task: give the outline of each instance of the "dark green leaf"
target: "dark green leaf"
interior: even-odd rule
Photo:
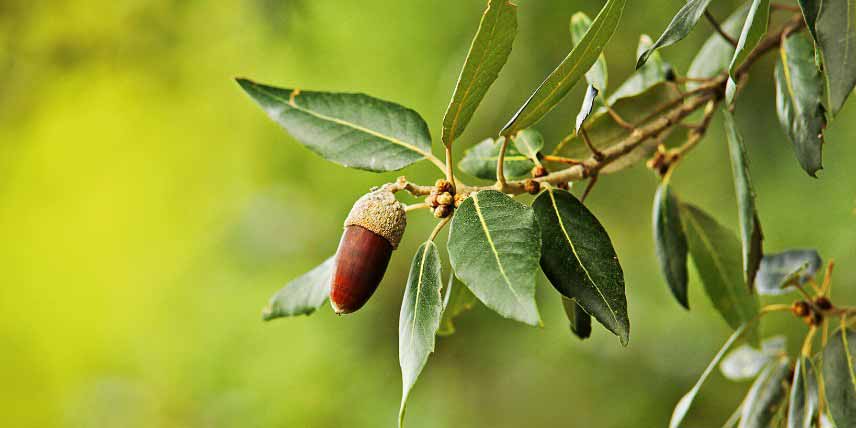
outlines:
[[[636,67],[638,69],[645,63],[652,52],[659,48],[669,46],[681,40],[687,36],[694,27],[706,9],[711,0],[688,0],[686,4],[679,10],[665,30],[656,42],[647,50],[638,56]]]
[[[454,275],[450,275],[445,295],[443,307],[444,307],[439,330],[436,332],[440,336],[447,336],[455,333],[454,319],[462,313],[471,309],[475,306],[477,299],[468,288],[455,279]]]
[[[605,91],[607,87],[608,79],[607,62],[602,52],[592,67],[586,72],[585,77],[589,85],[593,86],[600,91]],[[573,45],[575,46],[580,43],[592,23],[591,20],[585,13],[579,12],[571,16],[570,29]]]
[[[679,400],[674,409],[669,424],[669,428],[678,428],[686,415],[690,407],[701,387],[726,353],[737,340],[741,338],[749,326],[744,324],[735,330],[711,361],[694,386]]]
[[[754,281],[762,256],[762,241],[763,237],[755,204],[755,193],[750,180],[748,159],[742,137],[737,128],[731,112],[727,109],[723,109],[724,120],[731,162],[735,191],[737,198],[742,246],[744,280],[750,290],[754,289]]]
[[[627,311],[623,273],[616,254],[606,230],[588,209],[567,191],[547,187],[534,201],[533,207],[541,228],[541,267],[548,279],[563,296],[576,299],[577,303],[602,324],[618,336],[623,345],[628,344],[630,327]]]
[[[467,150],[463,159],[459,162],[458,167],[463,171],[475,177],[490,180],[496,180],[496,170],[501,142],[497,142],[489,138]],[[535,166],[534,162],[521,153],[514,146],[508,146],[506,152],[504,159],[504,174],[507,179],[516,179],[530,176],[531,169]]]
[[[767,31],[769,18],[770,4],[770,0],[753,0],[749,9],[740,34],[734,56],[729,67],[729,73],[733,79],[735,72],[743,63],[748,55],[759,43]]]
[[[742,405],[742,413],[739,428],[766,428],[772,426],[772,422],[786,400],[788,393],[788,385],[790,378],[790,359],[786,356],[782,356],[767,366],[759,375],[751,387]]]
[[[787,428],[811,428],[818,411],[818,387],[816,375],[816,370],[812,361],[810,358],[800,357],[797,361],[791,385],[791,390],[789,398],[788,415],[788,421]]]
[[[582,39],[552,73],[544,80],[503,129],[502,135],[512,135],[518,131],[530,127],[536,123],[562,100],[577,82],[591,67],[595,63],[617,27],[626,2],[626,0],[608,0],[605,4]]]
[[[821,6],[821,0],[798,0],[806,25],[814,41],[817,41],[816,23],[818,14]]]
[[[740,381],[754,378],[769,362],[787,352],[786,345],[786,340],[784,336],[774,336],[763,341],[761,350],[757,349],[747,344],[742,345],[728,354],[719,365],[720,370],[723,375],[730,380],[736,381]]]
[[[714,32],[707,40],[694,58],[687,72],[687,77],[698,79],[711,78],[728,69],[734,54],[734,47],[718,33]],[[734,11],[721,25],[722,30],[731,36],[739,34],[748,13],[750,3],[746,3]],[[697,88],[700,83],[688,82],[687,87],[691,89]]]
[[[585,121],[589,116],[593,110],[596,98],[598,94],[598,89],[592,85],[588,85],[584,99],[579,112],[576,117],[575,124],[575,131],[578,131]]]
[[[591,317],[576,301],[576,299],[569,299],[563,296],[562,297],[562,301],[565,313],[569,321],[570,328],[573,334],[582,339],[586,339],[590,337],[592,328],[591,327]]]
[[[284,128],[297,140],[322,157],[347,167],[379,172],[397,170],[430,156],[431,140],[427,124],[416,112],[394,103],[384,101],[362,94],[316,92],[277,88],[256,83],[246,79],[238,79],[238,83],[262,108],[272,119]]]
[[[483,98],[505,64],[510,53],[517,30],[517,7],[506,0],[490,0],[482,18],[478,30],[472,43],[449,106],[444,117],[442,133],[442,141],[448,146],[463,132]]]
[[[794,280],[801,284],[803,284],[813,277],[822,264],[821,256],[814,250],[805,249],[801,250],[791,250],[780,253],[765,255],[762,259],[759,270],[756,276],[756,288],[761,295],[778,295],[787,293],[795,289],[792,285],[788,288],[782,288],[788,285],[788,280]]]
[[[822,75],[814,63],[814,49],[810,41],[802,34],[794,34],[787,38],[780,50],[780,60],[775,67],[776,87],[776,104],[780,124],[792,143],[798,160],[803,169],[812,177],[816,177],[816,171],[822,168],[822,155],[823,131],[826,125],[824,110],[821,100],[824,92]]]
[[[731,231],[718,224],[715,220],[699,209],[689,204],[681,204],[681,218],[686,231],[689,251],[706,291],[713,305],[731,327],[736,329],[741,325],[755,318],[759,311],[759,303],[756,295],[752,295],[743,278],[740,255],[740,243]],[[747,334],[752,343],[758,343],[757,331],[753,330]]]
[[[541,324],[535,300],[535,277],[541,252],[540,231],[532,209],[497,191],[488,190],[475,193],[465,200],[456,211],[452,220],[448,248],[451,263],[458,278],[487,306],[502,315],[532,325]]]
[[[687,244],[683,226],[681,222],[678,200],[672,195],[670,183],[664,180],[658,188],[654,198],[653,219],[655,248],[661,271],[672,293],[681,305],[688,309],[687,286],[688,279],[687,268]]]
[[[538,159],[538,152],[542,150],[544,145],[543,136],[537,131],[533,129],[522,130],[512,137],[512,140],[517,151],[529,159],[534,160]]]
[[[830,414],[837,428],[845,428],[856,427],[856,332],[849,329],[838,329],[832,336],[823,352],[822,365],[823,381]]]
[[[856,85],[856,3],[852,0],[822,0],[815,25],[819,47],[822,54],[824,68],[828,83],[829,108],[833,115],[837,114]]]
[[[639,68],[612,93],[607,101],[610,106],[622,99],[636,96],[646,91],[657,84],[666,81],[671,68],[669,64],[663,60],[659,52],[654,51],[643,66]],[[637,47],[637,56],[640,55],[651,47],[652,39],[643,33],[640,37]]]
[[[441,289],[441,267],[438,249],[433,241],[427,241],[420,246],[412,262],[404,294],[399,321],[399,356],[403,386],[399,420],[399,427],[403,424],[406,402],[411,390],[427,361],[429,354],[434,351],[435,335],[439,327],[442,308]]]
[[[269,304],[262,310],[262,318],[266,321],[282,317],[311,314],[327,300],[329,294],[332,271],[331,271],[334,258],[330,257],[320,265],[290,282],[271,297]]]

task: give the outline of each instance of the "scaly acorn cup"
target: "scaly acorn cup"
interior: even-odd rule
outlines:
[[[372,295],[381,281],[386,270],[393,250],[397,248],[406,226],[406,215],[403,205],[395,199],[393,193],[382,188],[362,196],[353,206],[344,224],[345,228],[335,258],[330,290],[330,302],[335,312],[339,314],[350,313],[360,309]]]

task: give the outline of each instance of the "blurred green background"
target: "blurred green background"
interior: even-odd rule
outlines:
[[[259,310],[280,286],[333,253],[349,206],[370,187],[398,176],[348,170],[320,159],[285,135],[234,83],[233,77],[245,76],[281,86],[334,91],[361,91],[419,110],[437,139],[443,114],[485,2],[481,0],[390,1],[262,0],[235,2],[104,0],[35,2],[0,0],[0,371],[0,425],[14,427],[381,427],[395,424],[400,391],[397,351],[397,317],[410,257],[434,223],[427,212],[415,212],[385,280],[369,305],[354,315],[336,318],[326,306],[312,316],[261,323]],[[460,318],[456,335],[441,339],[410,399],[409,427],[665,427],[675,401],[689,388],[729,333],[725,324],[712,310],[695,278],[690,288],[692,313],[675,304],[655,265],[649,218],[656,176],[639,166],[602,179],[588,203],[610,232],[626,274],[632,334],[628,349],[599,326],[585,343],[570,336],[557,294],[542,280],[538,295],[545,327],[537,329],[506,320],[480,307]],[[822,178],[810,179],[800,168],[776,120],[770,58],[757,68],[738,106],[738,121],[747,140],[768,252],[808,246],[837,261],[834,297],[856,303],[856,218],[853,214],[856,107],[846,108],[828,130]],[[569,49],[568,19],[578,9],[594,16],[602,2],[521,0],[519,34],[509,63],[457,147],[458,152],[496,131]],[[676,190],[736,231],[736,212],[726,148],[717,118],[708,137],[675,174]],[[631,72],[639,34],[659,34],[683,0],[630,1],[621,28],[607,48],[612,88]],[[715,378],[691,412],[692,427],[719,427],[748,387]],[[565,103],[537,127],[555,143],[570,127],[583,89],[580,84]],[[702,22],[686,41],[662,53],[682,73],[711,29]],[[785,315],[771,315],[764,330],[787,333],[793,350],[807,328]],[[436,169],[424,162],[403,171],[410,179],[426,183],[436,178]],[[739,2],[715,2],[714,15],[724,18]]]

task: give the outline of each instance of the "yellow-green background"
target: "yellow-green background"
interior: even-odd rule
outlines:
[[[383,284],[369,305],[354,315],[336,318],[326,306],[313,316],[262,323],[259,314],[268,297],[287,281],[314,266],[335,251],[343,219],[353,201],[369,188],[397,176],[348,170],[318,158],[284,134],[241,91],[232,78],[242,75],[286,87],[364,92],[414,108],[426,118],[436,139],[444,111],[485,1],[481,0],[392,1],[262,0],[236,2],[172,1],[2,1],[0,8],[0,425],[7,427],[383,427],[395,424],[400,390],[396,332],[400,298],[410,256],[432,226],[428,212],[416,212]],[[557,294],[544,282],[538,292],[545,328],[529,328],[479,308],[461,318],[457,335],[440,340],[412,396],[407,419],[410,427],[664,427],[675,401],[687,390],[729,332],[712,310],[695,278],[691,284],[691,313],[675,304],[654,263],[649,207],[657,179],[642,166],[602,179],[588,203],[610,232],[625,272],[632,325],[631,346],[621,349],[616,338],[597,326],[591,339],[582,343],[569,335]],[[738,121],[746,137],[768,251],[809,246],[836,260],[835,296],[856,303],[856,220],[854,216],[855,106],[849,106],[829,128],[821,179],[813,180],[801,171],[777,122],[769,59],[755,71],[738,107]],[[495,132],[569,49],[568,18],[579,9],[594,15],[602,2],[526,0],[520,6],[520,29],[511,59],[458,146],[456,152]],[[726,149],[718,118],[709,136],[679,169],[673,181],[681,194],[736,230],[736,212]],[[620,29],[607,48],[612,88],[631,72],[639,33],[659,33],[683,1],[630,1]],[[720,426],[747,387],[715,378],[690,414],[695,427]],[[552,143],[569,128],[582,94],[578,87],[564,105],[537,126]],[[681,72],[711,29],[703,22],[687,40],[662,52]],[[774,314],[766,330],[787,332],[794,348],[806,328],[798,321]],[[426,184],[437,177],[432,165],[424,162],[402,173]],[[714,4],[715,15],[724,16],[739,2]]]

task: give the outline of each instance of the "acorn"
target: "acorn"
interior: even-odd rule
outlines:
[[[337,314],[351,313],[361,308],[372,295],[381,281],[387,268],[393,250],[397,248],[406,226],[406,214],[403,206],[389,190],[379,189],[362,196],[354,205],[344,223],[344,231],[334,260],[329,297],[332,307]]]

